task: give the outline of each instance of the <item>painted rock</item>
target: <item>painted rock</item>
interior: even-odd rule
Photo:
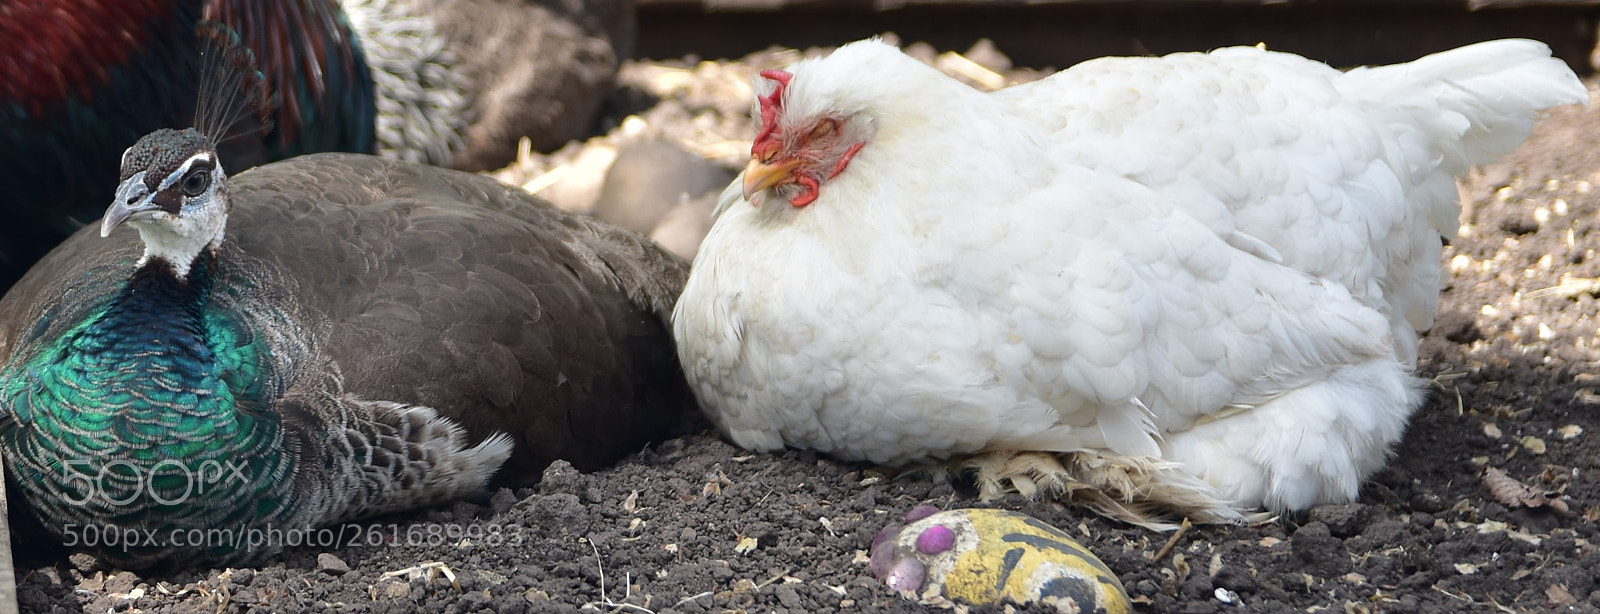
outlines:
[[[997,604],[1007,601],[1022,604],[1037,602],[1052,604],[1065,611],[1123,614],[1131,612],[1131,602],[1116,576],[1095,555],[1061,531],[1030,516],[1005,510],[965,509],[941,512],[930,506],[919,506],[907,514],[903,523],[890,524],[873,539],[870,567],[874,575],[897,591],[920,595],[935,586],[945,598],[974,605]]]

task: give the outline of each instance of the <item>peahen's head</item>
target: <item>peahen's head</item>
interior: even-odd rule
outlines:
[[[193,262],[205,251],[220,248],[230,206],[226,185],[226,176],[218,154],[218,144],[238,135],[230,131],[243,116],[254,114],[258,123],[251,129],[264,130],[271,126],[270,114],[274,105],[255,57],[236,32],[217,22],[201,21],[196,33],[208,46],[203,57],[194,128],[160,130],[147,134],[122,154],[120,180],[113,203],[102,218],[102,237],[124,222],[138,230],[146,247],[141,267],[155,260],[166,262],[179,277],[186,277]]]
[[[223,169],[219,161],[214,140],[193,129],[163,129],[146,135],[122,155],[121,178],[114,201],[103,218],[101,233],[105,237],[117,226],[127,223],[139,231],[145,245],[143,264],[153,259],[164,260],[180,276],[186,276],[190,266],[203,250],[217,248],[221,243],[230,206]]]

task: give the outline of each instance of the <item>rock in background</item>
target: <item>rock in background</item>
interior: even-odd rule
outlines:
[[[785,66],[803,57],[797,51],[773,50],[736,61],[665,60],[625,62],[618,74],[618,87],[599,122],[606,133],[547,154],[539,154],[528,139],[522,143],[514,163],[491,174],[499,180],[519,186],[567,210],[591,215],[643,232],[681,256],[692,258],[711,222],[710,213],[716,197],[748,160],[750,141],[756,131],[748,113],[753,92],[749,84],[759,70]]]
[[[682,149],[667,141],[651,139],[631,143],[620,149],[606,176],[594,210],[596,216],[635,232],[651,233],[667,214],[680,204],[712,192],[719,192],[733,180],[735,173]]]

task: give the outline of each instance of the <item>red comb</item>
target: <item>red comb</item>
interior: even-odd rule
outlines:
[[[782,97],[793,75],[787,71],[779,70],[765,70],[760,72],[761,77],[775,81],[777,85],[769,95],[758,98],[763,126],[761,131],[754,140],[755,145],[759,145],[771,139],[771,135],[776,129],[777,118],[782,109]],[[751,149],[754,153],[755,146]]]

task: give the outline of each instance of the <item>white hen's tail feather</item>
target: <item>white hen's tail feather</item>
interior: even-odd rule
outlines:
[[[1334,83],[1342,94],[1362,102],[1372,113],[1372,120],[1388,128],[1408,163],[1416,190],[1412,197],[1431,230],[1448,239],[1455,239],[1459,227],[1460,201],[1447,177],[1460,177],[1473,165],[1491,162],[1511,152],[1529,137],[1541,111],[1557,106],[1588,102],[1588,92],[1570,68],[1542,43],[1522,38],[1484,42],[1426,56],[1410,63],[1350,70]],[[1431,326],[1437,302],[1437,258],[1421,258],[1380,278],[1392,315],[1405,318],[1394,322],[1395,340],[1404,363],[1414,364],[1416,340],[1406,327],[1421,331]],[[1410,249],[1401,249],[1393,255],[1401,259],[1435,252],[1423,246],[1434,239],[1412,231]]]
[[[1552,56],[1549,47],[1535,40],[1509,39],[1480,43],[1426,56],[1406,64],[1356,69],[1347,73],[1339,88],[1345,93],[1379,105],[1410,110],[1416,114],[1411,119],[1424,129],[1433,149],[1442,161],[1440,169],[1453,175],[1462,174],[1472,165],[1490,162],[1515,149],[1530,135],[1538,111],[1567,104],[1588,103],[1587,89],[1563,61]]]

